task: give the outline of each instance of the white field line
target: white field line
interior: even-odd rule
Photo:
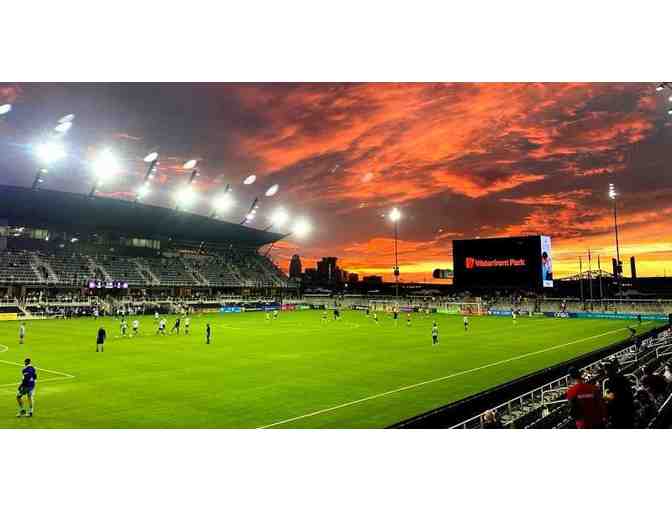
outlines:
[[[510,358],[490,363],[482,366],[469,369],[444,376],[387,391],[327,408],[262,426],[257,428],[263,429],[270,428],[333,411],[396,393],[446,380],[493,367],[565,347],[571,345],[587,341],[621,331],[627,330],[627,327],[609,331],[599,334],[543,349],[527,353]]]
[[[44,372],[57,375],[59,377],[53,377],[45,379],[38,379],[38,382],[41,383],[62,380],[74,379],[76,376],[72,374],[67,373],[48,369],[41,368],[36,366],[35,368],[40,372]],[[23,366],[23,363],[11,362],[13,361],[0,360],[0,364],[1,363],[17,366]],[[7,387],[17,387],[18,383],[14,383],[0,384],[0,388]],[[9,350],[8,346],[0,344],[0,353],[6,352]]]

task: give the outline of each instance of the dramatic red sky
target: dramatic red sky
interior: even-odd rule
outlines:
[[[589,250],[603,257],[606,270],[614,252],[611,205],[605,192],[610,181],[618,188],[623,259],[636,255],[640,275],[672,274],[672,244],[669,220],[672,209],[672,170],[669,165],[672,131],[667,94],[656,93],[654,84],[438,84],[170,84],[106,85],[17,84],[0,85],[0,102],[12,101],[16,108],[0,121],[2,157],[0,183],[30,185],[34,164],[26,147],[60,116],[72,112],[78,116],[68,140],[75,155],[53,172],[44,186],[85,193],[92,181],[86,166],[87,157],[95,148],[108,144],[125,156],[125,169],[104,191],[125,198],[140,184],[144,170],[141,157],[157,147],[162,155],[160,173],[163,191],[152,195],[148,202],[171,206],[174,190],[188,179],[180,164],[191,157],[202,158],[202,174],[197,183],[202,199],[194,211],[208,213],[206,199],[230,182],[240,206],[228,219],[239,221],[253,197],[275,182],[281,185],[277,196],[262,202],[257,227],[266,227],[265,215],[278,204],[312,218],[315,228],[310,240],[289,239],[272,251],[284,267],[290,254],[297,252],[308,266],[322,255],[339,256],[341,266],[354,272],[392,276],[392,225],[383,215],[395,206],[402,209],[400,259],[403,280],[431,280],[431,269],[451,267],[451,239],[544,233],[553,237],[556,277],[578,271],[578,256]],[[255,186],[242,188],[241,180],[252,172],[259,177]]]

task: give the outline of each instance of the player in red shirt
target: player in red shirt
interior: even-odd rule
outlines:
[[[596,386],[592,384],[584,382],[578,369],[574,367],[571,367],[568,374],[570,379],[570,386],[567,391],[567,399],[569,403],[572,417],[575,419],[576,429],[602,428],[605,426],[606,416],[606,409],[600,389]]]

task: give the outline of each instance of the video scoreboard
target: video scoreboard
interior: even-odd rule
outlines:
[[[86,286],[90,289],[129,289],[129,284],[125,281],[120,281],[116,280],[112,281],[98,280],[89,280]]]
[[[453,240],[453,256],[454,286],[462,288],[486,288],[490,287],[536,289],[553,288],[553,277],[551,243],[550,236],[533,236],[462,240]]]

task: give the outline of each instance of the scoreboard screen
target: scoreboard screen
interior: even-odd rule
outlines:
[[[553,276],[551,246],[551,238],[547,236],[526,236],[518,237],[462,240],[454,240],[453,246],[454,285],[463,288],[486,288],[491,287],[536,289],[553,287]]]
[[[87,286],[90,289],[128,289],[129,287],[128,282],[122,281],[89,280]]]

